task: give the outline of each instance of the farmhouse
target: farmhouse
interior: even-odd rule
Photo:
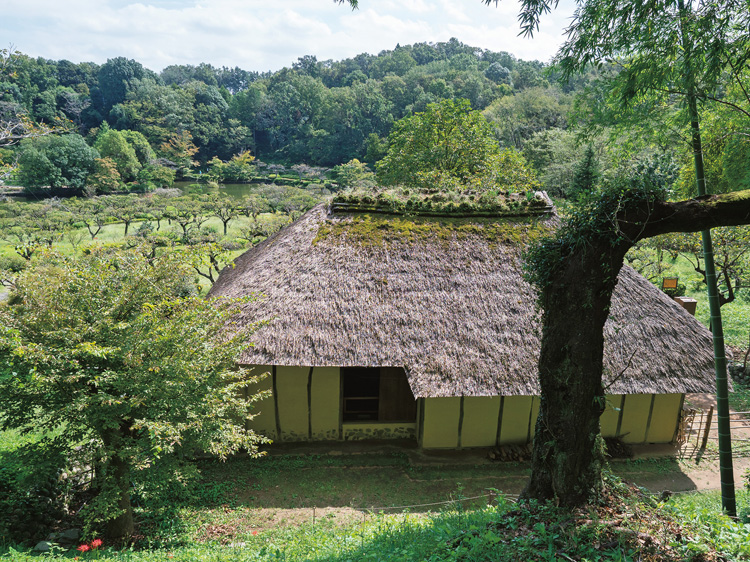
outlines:
[[[558,221],[547,195],[538,192],[534,197],[517,198],[491,216],[436,216],[382,213],[383,207],[341,204],[315,207],[299,220],[237,258],[235,267],[225,269],[212,289],[211,296],[260,296],[244,306],[239,322],[269,320],[256,331],[240,363],[271,373],[261,383],[273,396],[262,401],[252,427],[276,441],[387,439],[412,439],[424,448],[482,447],[531,441],[539,405],[536,371],[540,344],[540,320],[533,292],[522,276],[521,252],[528,242],[554,228]],[[710,334],[691,315],[628,266],[620,274],[605,335],[605,386],[608,404],[601,420],[603,435],[632,443],[660,443],[674,440],[685,393],[712,392],[713,366]]]

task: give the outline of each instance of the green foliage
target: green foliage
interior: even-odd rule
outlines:
[[[512,96],[505,96],[495,101],[484,110],[483,114],[495,129],[495,134],[504,147],[512,147],[521,150],[532,136],[538,132],[555,128],[565,129],[567,125],[567,115],[571,101],[570,96],[563,93],[557,89],[551,88],[534,87],[522,91]]]
[[[720,492],[707,492],[699,494],[680,494],[663,508],[674,514],[675,518],[698,531],[695,536],[689,538],[683,548],[686,555],[691,555],[697,560],[701,560],[701,554],[705,554],[707,544],[715,549],[719,555],[728,560],[744,560],[750,556],[750,536],[747,532],[747,512],[738,520],[734,520],[723,513]],[[747,494],[738,490],[738,504],[747,506]]]
[[[556,128],[541,130],[532,135],[524,144],[522,153],[531,167],[537,172],[542,187],[550,196],[557,197],[567,196],[570,189],[575,167],[580,159],[580,150],[575,132]]]
[[[468,100],[459,99],[430,104],[425,111],[403,119],[396,123],[389,137],[389,147],[386,156],[377,163],[377,176],[379,181],[386,185],[399,185],[446,191],[467,189],[482,190],[508,190],[532,189],[538,185],[532,173],[526,166],[523,157],[511,150],[501,151],[492,134],[491,128],[480,112],[472,110]]]
[[[582,159],[575,168],[570,187],[569,195],[574,198],[578,198],[584,194],[594,191],[600,178],[600,172],[592,144],[588,145]]]
[[[219,183],[230,182],[246,182],[256,175],[257,171],[253,163],[255,159],[248,150],[242,153],[234,156],[226,163],[215,157],[208,164],[209,168],[206,176],[207,180],[215,181]]]
[[[6,255],[0,253],[0,271],[12,273],[20,273],[27,265],[27,260],[25,260],[20,256],[17,253]]]
[[[84,187],[88,176],[95,170],[95,160],[99,156],[96,150],[88,146],[80,135],[71,134],[56,136],[49,136],[27,139],[22,142],[19,160],[20,169],[18,177],[20,183],[31,190],[45,187],[58,188],[68,187],[80,189]]]
[[[723,106],[704,108],[701,114],[701,133],[703,142],[705,177],[708,193],[725,193],[750,188],[750,140],[747,133],[750,128],[750,118],[739,119],[737,113]],[[679,172],[676,188],[682,197],[688,198],[696,195],[695,169],[691,158],[685,160]],[[739,99],[736,89],[728,88],[727,99]]]
[[[138,131],[128,130],[119,131],[134,151],[137,159],[141,166],[144,167],[150,164],[156,159],[156,155],[153,149],[144,135]]]
[[[86,184],[87,190],[92,194],[102,194],[113,193],[119,191],[125,186],[114,159],[108,157],[96,159],[93,173],[88,176]]]
[[[170,168],[163,166],[152,164],[148,164],[141,168],[138,173],[137,180],[134,185],[134,191],[143,192],[151,192],[158,188],[170,188],[174,184],[176,172]]]
[[[137,156],[135,150],[128,141],[125,135],[119,131],[107,128],[102,128],[97,137],[94,146],[103,158],[111,158],[115,163],[119,174],[125,182],[131,182],[135,180],[142,165]]]
[[[635,167],[626,175],[624,174],[606,182],[599,190],[583,197],[578,206],[572,208],[560,228],[551,237],[542,239],[530,248],[525,257],[524,271],[526,279],[540,290],[541,295],[544,295],[545,288],[552,284],[565,259],[578,251],[586,251],[591,243],[604,241],[613,246],[622,240],[622,234],[616,226],[614,220],[616,213],[667,199],[669,195],[669,179],[657,163],[644,163]]]
[[[387,185],[399,184],[417,187],[431,186],[438,179],[454,178],[464,183],[482,171],[489,155],[498,153],[499,149],[492,136],[490,128],[479,112],[473,111],[468,100],[446,100],[438,104],[430,104],[425,111],[398,121],[389,137],[389,149],[385,157],[377,163],[378,180]]]
[[[549,97],[556,117],[536,119],[528,130],[544,122],[564,126],[560,108],[555,109],[560,92],[558,88],[546,88],[543,63],[522,61],[509,54],[478,49],[454,40],[402,46],[374,55],[361,54],[348,60],[320,62],[309,56],[276,73],[263,74],[202,64],[195,67],[182,65],[165,68],[159,78],[136,61],[118,57],[100,65],[36,59],[18,54],[0,78],[2,95],[40,122],[65,117],[81,132],[92,131],[107,123],[126,137],[142,167],[148,165],[154,158],[144,139],[162,156],[177,166],[179,178],[188,176],[194,158],[204,165],[215,156],[227,163],[233,155],[247,150],[273,158],[283,158],[290,164],[303,162],[330,167],[357,159],[372,165],[385,154],[385,140],[395,120],[425,110],[429,104],[453,98],[468,98],[473,108],[481,110],[503,97],[513,98],[514,91],[542,102]],[[120,169],[127,182],[136,181]]]
[[[566,42],[558,55],[558,61],[565,75],[569,76],[593,64],[600,64],[609,57],[617,57],[624,64],[614,83],[612,91],[624,105],[636,102],[640,96],[655,92],[687,94],[689,83],[700,84],[700,96],[704,98],[712,96],[718,83],[726,78],[725,72],[728,61],[734,73],[742,67],[750,35],[747,29],[747,12],[742,4],[730,2],[693,3],[670,0],[628,5],[626,10],[619,5],[597,0],[585,3],[577,13]],[[740,76],[730,76],[733,81]]]
[[[392,188],[363,188],[339,192],[332,200],[333,205],[365,211],[373,211],[407,215],[464,216],[518,216],[543,214],[551,210],[549,200],[539,193],[525,192],[527,193],[490,190],[477,192],[464,190],[432,191],[396,187]]]
[[[39,433],[28,433],[24,435],[17,431],[8,431],[1,434],[0,457],[0,544],[12,542],[22,543],[31,541],[40,534],[49,530],[64,514],[65,502],[73,480],[65,471],[67,461],[62,454],[43,439]]]
[[[97,108],[106,118],[112,108],[126,99],[127,94],[133,91],[138,81],[144,78],[149,72],[141,64],[134,60],[130,60],[123,57],[117,57],[109,60],[99,68],[97,75],[98,88],[101,95],[95,99]]]
[[[333,168],[333,175],[339,186],[344,188],[357,187],[365,185],[374,185],[375,175],[366,164],[356,159],[353,159],[348,162],[340,165]]]
[[[493,62],[484,72],[486,77],[498,84],[507,84],[512,86],[512,82],[511,71],[498,62]]]
[[[254,454],[260,438],[237,423],[247,417],[250,405],[237,391],[257,379],[235,370],[234,361],[244,344],[247,330],[240,330],[230,338],[220,336],[236,304],[189,297],[192,287],[186,266],[175,253],[148,258],[138,251],[114,252],[95,250],[76,259],[53,254],[34,259],[26,270],[19,275],[7,304],[0,309],[0,411],[4,412],[2,428],[34,428],[62,435],[50,444],[76,462],[95,466],[98,479],[90,484],[97,497],[84,511],[89,531],[127,514],[130,475],[137,480],[139,472],[160,474],[165,487],[197,450],[224,457],[242,448]]]

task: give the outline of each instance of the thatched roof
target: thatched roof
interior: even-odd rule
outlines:
[[[504,395],[538,395],[537,371],[540,323],[532,289],[521,277],[520,249],[531,238],[552,227],[549,215],[534,218],[470,219],[413,218],[350,212],[330,214],[326,206],[318,206],[294,223],[238,258],[235,267],[223,270],[210,295],[235,297],[258,293],[262,297],[244,306],[241,322],[271,319],[251,336],[254,344],[241,358],[243,364],[325,366],[404,366],[416,397]],[[607,390],[610,394],[708,392],[712,391],[713,363],[710,333],[681,307],[629,267],[623,267],[614,296],[611,315],[605,327],[605,385],[615,379]]]

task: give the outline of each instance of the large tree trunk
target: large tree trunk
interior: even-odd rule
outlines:
[[[128,462],[121,456],[120,452],[124,446],[124,436],[130,432],[129,424],[123,424],[116,429],[109,429],[101,432],[102,440],[106,449],[111,455],[105,465],[100,490],[104,489],[113,488],[117,491],[117,501],[114,507],[119,511],[118,515],[107,521],[106,537],[117,544],[127,541],[135,532],[130,493],[130,468]]]
[[[676,203],[652,202],[621,210],[612,209],[612,242],[602,235],[598,241],[585,241],[569,254],[562,257],[549,286],[542,288],[541,305],[544,310],[539,370],[541,402],[534,438],[531,479],[522,496],[527,499],[553,500],[566,507],[585,505],[601,488],[602,452],[599,435],[599,418],[605,406],[602,384],[603,328],[609,313],[612,294],[626,251],[639,240],[670,232],[693,232],[712,227],[750,224],[750,191],[713,195]]]
[[[544,315],[539,371],[541,403],[535,430],[531,478],[523,497],[555,501],[564,506],[575,506],[587,503],[600,490],[603,453],[600,438],[599,417],[606,407],[602,384],[603,328],[607,318],[612,295],[625,251],[606,247],[589,246],[586,250],[571,256],[542,296]]]
[[[117,454],[110,460],[108,471],[119,492],[119,498],[117,507],[121,512],[118,516],[108,521],[107,528],[107,537],[111,540],[117,543],[123,542],[130,538],[135,532],[133,514],[130,495],[130,479],[129,468],[126,462],[121,459]]]

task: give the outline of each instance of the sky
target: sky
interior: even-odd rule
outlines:
[[[274,71],[290,65],[303,55],[314,55],[319,60],[341,60],[365,52],[373,54],[416,42],[441,42],[454,37],[466,44],[495,51],[507,51],[522,59],[549,61],[555,53],[574,9],[574,0],[562,0],[557,10],[543,17],[539,31],[531,38],[519,37],[517,0],[501,0],[488,6],[481,0],[360,0],[358,11],[332,0],[84,0],[2,0],[2,17],[0,21],[0,48],[12,47],[24,54],[56,60],[104,63],[107,59],[122,56],[132,59],[157,72],[170,65],[206,63],[257,71]]]

